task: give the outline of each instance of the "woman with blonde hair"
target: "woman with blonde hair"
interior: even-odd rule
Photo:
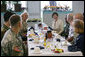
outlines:
[[[74,30],[75,32],[81,34],[79,33],[84,33],[84,22],[81,20],[77,19],[73,21]]]
[[[84,22],[82,20],[76,19],[75,19],[72,24],[74,28],[74,32],[78,33],[79,34],[76,39],[75,43],[71,46],[68,47],[72,49],[68,49],[71,51],[73,50],[80,51],[83,53],[84,56]]]

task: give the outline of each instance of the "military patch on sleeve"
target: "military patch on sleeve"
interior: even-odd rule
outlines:
[[[18,46],[14,46],[13,49],[13,50],[17,52],[21,52],[20,48]]]

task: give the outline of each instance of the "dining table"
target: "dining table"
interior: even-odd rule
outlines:
[[[28,51],[28,56],[83,56],[81,51],[72,52],[68,51],[68,46],[73,45],[65,39],[66,38],[59,35],[54,31],[52,29],[52,36],[53,34],[51,41],[46,40],[46,43],[45,40],[45,35],[48,30],[51,30],[49,28],[45,30],[43,29],[42,31],[41,29],[39,30],[40,29],[30,30],[29,31],[30,27],[28,27],[27,35],[27,39]],[[61,53],[56,53],[51,50],[55,49],[56,48],[61,49],[64,51]],[[44,48],[39,50],[41,51],[38,53],[37,54],[34,50],[35,47],[39,47],[40,46]],[[34,34],[32,33],[36,32],[38,34],[32,35],[30,34]],[[38,42],[35,42],[35,39],[38,38]],[[59,41],[56,41],[56,39],[60,39],[60,43]],[[45,23],[44,26],[45,28],[47,25],[45,27]],[[32,36],[29,36],[30,35]]]

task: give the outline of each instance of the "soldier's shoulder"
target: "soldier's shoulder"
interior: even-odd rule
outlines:
[[[1,31],[5,30],[9,29],[8,28],[4,26],[0,28],[3,30]]]
[[[11,33],[10,29],[6,31],[5,34],[6,37],[10,37],[8,36],[11,35]]]
[[[10,31],[9,30],[4,34],[3,38],[6,43],[7,40],[7,42],[12,40],[12,37]]]
[[[3,31],[3,28],[1,26],[1,31]]]

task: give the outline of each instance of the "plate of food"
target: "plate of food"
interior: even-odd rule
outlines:
[[[65,51],[62,49],[54,48],[56,49],[51,50],[55,53],[63,53]]]
[[[29,37],[35,36],[35,34],[29,34]]]

